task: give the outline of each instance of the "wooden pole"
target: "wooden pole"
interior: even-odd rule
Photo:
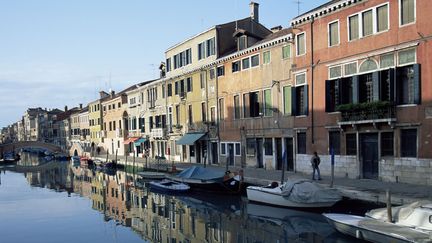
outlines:
[[[116,149],[115,160],[115,162],[113,163],[117,164],[117,159],[118,149]]]
[[[387,212],[388,222],[393,222],[392,216],[392,212],[391,197],[390,191],[388,188],[386,191],[386,196],[387,202],[386,200]]]
[[[335,149],[331,148],[331,181],[330,186],[332,189],[334,182],[334,166],[335,162],[334,155],[334,150]]]
[[[108,163],[108,159],[109,151],[107,150],[106,162],[104,163]]]

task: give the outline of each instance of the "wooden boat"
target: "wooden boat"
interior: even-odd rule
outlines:
[[[324,208],[333,206],[337,202],[342,199],[338,192],[333,189],[324,188],[308,180],[295,180],[293,181],[288,181],[281,185],[275,182],[268,186],[249,186],[246,188],[248,200],[265,204],[282,207],[303,208]]]
[[[372,242],[381,243],[389,242],[393,243],[406,242],[432,242],[432,235],[423,231],[417,230],[417,229],[392,223],[382,221],[367,217],[344,214],[323,214],[323,216],[327,218],[328,222],[338,231],[356,238]]]
[[[196,166],[192,166],[176,175],[167,177],[168,178],[174,181],[185,183],[187,183],[192,189],[223,193],[236,194],[240,193],[242,188],[242,178],[238,173],[234,173],[229,171],[223,172],[225,171],[215,168],[207,168]]]
[[[142,179],[147,180],[160,180],[165,178],[166,174],[161,172],[145,171],[141,172],[139,172],[136,174],[142,178]]]
[[[170,180],[164,179],[166,180],[158,181],[151,181],[149,184],[150,188],[158,191],[169,192],[177,192],[175,193],[185,192],[189,190],[190,188],[191,187],[186,184]]]

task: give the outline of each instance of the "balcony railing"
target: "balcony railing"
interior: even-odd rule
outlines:
[[[166,129],[164,128],[154,128],[152,129],[151,130],[151,136],[154,138],[162,138],[166,135],[165,134]]]
[[[337,106],[337,110],[341,112],[341,122],[359,122],[363,121],[365,122],[372,121],[370,122],[383,121],[390,121],[396,119],[396,112],[395,105],[389,102],[370,102],[372,103],[349,104]]]

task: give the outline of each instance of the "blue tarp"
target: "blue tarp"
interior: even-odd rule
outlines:
[[[136,146],[140,146],[142,142],[143,143],[147,141],[147,139],[145,138],[140,138],[134,142],[135,147]]]
[[[193,166],[189,168],[185,170],[184,170],[175,177],[186,179],[207,180],[220,180],[222,181],[224,176],[224,172],[219,170],[214,170],[197,166]]]
[[[204,133],[186,133],[185,135],[178,140],[176,141],[176,145],[194,145],[195,142],[200,139],[206,134]]]

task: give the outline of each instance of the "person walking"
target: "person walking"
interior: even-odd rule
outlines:
[[[320,180],[321,180],[320,172],[319,167],[320,161],[320,157],[318,156],[316,151],[315,150],[314,154],[311,159],[311,165],[313,169],[312,180],[315,180],[315,172],[317,172],[317,179]]]

